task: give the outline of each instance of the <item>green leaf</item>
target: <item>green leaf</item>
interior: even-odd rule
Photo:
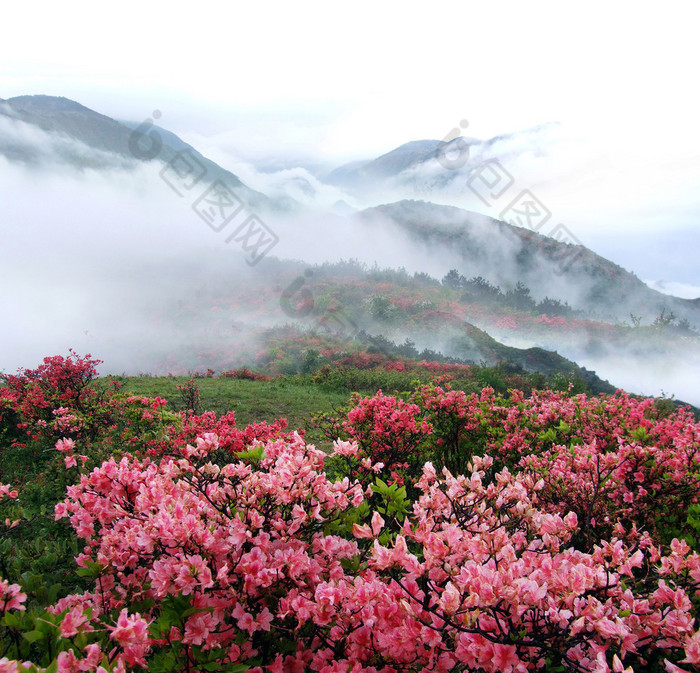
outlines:
[[[384,481],[377,477],[375,483],[372,487],[373,492],[381,495],[385,495],[388,493],[389,487]]]
[[[202,608],[194,607],[189,607],[181,613],[181,618],[184,619],[196,613],[203,612],[212,612],[213,608],[206,607]]]
[[[261,460],[265,458],[265,450],[264,445],[260,444],[258,446],[252,449],[245,451],[239,452],[235,455],[242,460],[246,460],[254,464],[259,464]]]
[[[224,670],[228,673],[244,673],[250,669],[250,666],[247,664],[240,663],[238,664],[227,664]]]
[[[149,659],[149,670],[153,673],[167,673],[179,670],[178,656],[173,650],[161,653],[160,653]]]
[[[31,642],[35,642],[46,638],[46,634],[36,629],[35,630],[23,633],[22,635],[24,639],[31,643]]]
[[[104,572],[105,568],[102,564],[96,562],[86,561],[85,563],[85,567],[80,567],[76,570],[76,574],[81,577],[96,578]]]
[[[646,427],[639,427],[632,431],[631,434],[632,438],[639,443],[642,443],[649,439]]]
[[[3,617],[2,624],[10,628],[18,628],[21,623],[21,617],[17,613],[11,612],[6,612]]]
[[[554,442],[556,441],[556,432],[553,428],[549,428],[546,432],[540,433],[537,438],[541,441]]]

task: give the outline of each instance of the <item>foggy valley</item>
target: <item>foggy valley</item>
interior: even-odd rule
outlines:
[[[603,237],[606,221],[623,215],[613,209],[596,221],[605,204],[593,184],[604,179],[605,166],[595,166],[579,199],[596,194],[565,226],[559,219],[576,210],[574,202],[552,214],[562,197],[561,184],[581,182],[580,168],[592,161],[556,123],[484,140],[472,138],[411,142],[376,159],[332,167],[327,158],[294,167],[292,157],[276,167],[231,155],[231,145],[201,138],[203,152],[152,119],[122,123],[65,98],[34,96],[0,102],[0,198],[4,204],[2,238],[6,278],[14,290],[3,297],[2,369],[6,372],[69,348],[100,355],[103,373],[164,373],[256,365],[254,354],[264,349],[269,331],[284,326],[355,340],[360,332],[427,349],[464,362],[496,364],[504,357],[478,347],[460,351],[453,343],[461,325],[477,327],[507,348],[546,348],[595,373],[610,384],[639,394],[672,396],[700,406],[696,383],[700,374],[700,303],[686,274],[672,275],[674,266],[660,258],[644,271],[647,285],[623,265],[625,255],[608,259],[580,243],[575,222],[590,217],[589,239],[610,250],[615,239]],[[520,192],[530,199],[530,215],[517,203],[495,214],[496,201],[505,206]],[[321,319],[329,310],[353,316],[349,324],[329,324]],[[309,305],[306,311],[289,310],[294,292]],[[414,307],[422,303],[438,314],[437,319]],[[644,246],[642,234],[625,246]],[[692,247],[695,233],[682,231]],[[348,283],[363,292],[344,292]],[[677,287],[685,299],[668,293]]]

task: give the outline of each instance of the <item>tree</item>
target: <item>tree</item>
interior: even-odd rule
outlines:
[[[524,283],[518,281],[514,289],[507,292],[505,296],[506,302],[511,306],[519,310],[529,311],[535,308],[536,304],[535,300],[531,297],[530,290]]]
[[[465,290],[462,300],[468,300],[475,297],[484,300],[494,302],[502,297],[502,293],[499,287],[490,283],[489,281],[480,276],[473,277],[466,281],[463,286]]]
[[[442,284],[455,290],[463,288],[465,283],[465,279],[456,269],[452,269],[442,278]]]

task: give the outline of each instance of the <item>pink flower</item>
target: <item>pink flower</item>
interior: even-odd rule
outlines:
[[[0,613],[8,610],[15,609],[22,611],[26,609],[23,604],[26,600],[27,596],[19,590],[22,588],[17,584],[10,585],[7,580],[2,580],[0,583]]]
[[[700,630],[691,636],[684,644],[685,653],[686,655],[682,662],[683,663],[697,664],[700,663]]]
[[[452,615],[455,614],[460,607],[461,603],[461,597],[459,591],[452,582],[448,582],[441,596],[440,601],[442,609],[448,614]]]
[[[125,646],[141,643],[148,638],[148,623],[137,613],[130,617],[126,608],[120,612],[115,626],[110,628],[110,638],[117,641],[120,645]]]
[[[335,440],[333,443],[333,451],[332,455],[347,456],[357,456],[359,449],[357,442],[351,442],[339,440]]]
[[[81,673],[80,663],[73,650],[68,650],[58,654],[57,661],[57,673]]]
[[[60,625],[60,630],[62,638],[69,638],[76,635],[84,624],[89,620],[80,606],[76,606],[65,615]]]
[[[75,446],[75,442],[71,439],[67,438],[63,438],[56,441],[55,449],[60,452],[65,453],[69,455],[73,452]]]
[[[216,629],[219,622],[213,615],[209,614],[200,613],[191,616],[187,621],[184,635],[183,642],[196,645],[201,645],[205,644],[210,633]]]
[[[259,614],[257,618],[258,627],[264,631],[270,631],[273,618],[272,614],[266,606]]]
[[[353,522],[352,531],[353,536],[359,539],[370,539],[374,537],[372,530],[369,525],[365,524],[361,525]]]
[[[255,631],[259,630],[258,624],[252,615],[244,610],[243,606],[239,603],[232,612],[232,616],[236,619],[239,629],[247,631],[251,636]]]
[[[11,499],[17,498],[18,492],[9,485],[0,484],[0,498],[6,495]]]
[[[496,644],[493,646],[494,654],[492,661],[493,669],[502,673],[510,673],[516,670],[522,670],[520,660],[516,653],[516,649],[514,645],[508,645]]]

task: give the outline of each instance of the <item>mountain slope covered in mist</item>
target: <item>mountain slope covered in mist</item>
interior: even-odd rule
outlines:
[[[455,196],[455,191],[464,192],[465,180],[494,159],[502,160],[515,158],[533,151],[541,136],[555,129],[558,124],[551,123],[486,139],[458,136],[459,129],[454,129],[449,140],[430,139],[409,141],[373,159],[350,162],[326,174],[325,181],[342,186],[355,196],[390,197],[386,200],[409,198],[418,194],[441,201],[446,196]]]
[[[340,185],[354,189],[366,189],[372,185],[377,186],[377,182],[396,175],[416,164],[426,160],[430,157],[434,156],[437,149],[446,143],[438,140],[419,140],[406,143],[395,149],[371,161],[350,162],[330,172],[326,178],[327,182]]]
[[[495,147],[499,157],[524,146],[543,129],[485,140],[412,141],[374,160],[338,168],[325,179],[345,186],[350,204],[365,184],[376,187],[383,200],[370,208],[329,208],[315,199],[323,183],[286,167],[265,183],[275,189],[256,191],[172,133],[153,123],[119,122],[63,97],[22,96],[0,102],[0,161],[7,204],[1,243],[7,255],[7,272],[16,282],[16,291],[4,299],[5,351],[16,359],[0,365],[7,368],[57,350],[39,341],[93,350],[114,370],[166,372],[253,365],[272,373],[293,373],[306,365],[314,338],[337,340],[317,363],[338,364],[346,353],[381,351],[393,367],[395,357],[430,357],[546,375],[574,375],[605,391],[605,379],[632,392],[669,393],[700,405],[691,374],[700,371],[700,300],[683,300],[653,291],[627,270],[563,236],[543,236],[530,229],[469,210],[417,200],[392,201],[391,184],[407,184],[406,177],[430,169],[444,183],[464,178]],[[194,208],[193,199],[174,195],[168,179],[199,182],[199,194],[219,180],[249,206],[236,221],[209,222]],[[244,224],[255,218],[268,234],[264,250],[257,235]],[[453,162],[463,141],[469,146],[468,161],[463,167]],[[52,327],[29,341],[24,334],[37,323]],[[291,184],[303,200],[283,196]],[[23,261],[29,251],[36,263],[30,269]],[[264,175],[251,169],[245,179]],[[279,331],[292,329],[280,342]]]
[[[303,263],[269,259],[264,269],[234,271],[223,260],[212,256],[206,263],[189,263],[193,283],[181,279],[169,298],[163,297],[159,305],[150,307],[150,323],[159,340],[150,340],[148,355],[137,364],[132,360],[129,372],[148,370],[156,374],[177,373],[211,368],[217,371],[249,366],[270,375],[306,373],[331,365],[375,366],[389,369],[413,361],[450,362],[492,367],[505,367],[505,371],[578,379],[594,392],[612,392],[615,387],[561,355],[539,347],[519,348],[502,344],[469,321],[475,307],[459,301],[460,293],[425,274],[412,275],[389,269],[370,268],[353,261],[309,267]]]
[[[0,153],[10,161],[33,167],[41,167],[57,161],[79,169],[113,170],[117,168],[129,168],[143,161],[156,160],[182,174],[189,170],[193,171],[191,180],[220,181],[242,198],[249,207],[273,210],[286,210],[294,205],[293,200],[274,201],[263,194],[249,188],[234,174],[209,159],[174,134],[154,125],[152,120],[142,123],[120,122],[63,97],[32,95],[0,100],[0,119],[6,123],[0,126]],[[25,125],[44,131],[39,135],[28,133]]]
[[[581,245],[574,245],[477,213],[450,206],[443,206],[421,201],[402,201],[365,210],[358,216],[372,226],[373,222],[391,222],[437,254],[456,253],[460,264],[454,268],[467,278],[479,276],[506,289],[511,289],[519,282],[526,284],[538,298],[548,297],[566,302],[589,315],[614,320],[627,320],[632,312],[643,320],[654,320],[663,310],[700,328],[700,312],[697,300],[686,300],[663,294],[650,288],[633,274]]]

